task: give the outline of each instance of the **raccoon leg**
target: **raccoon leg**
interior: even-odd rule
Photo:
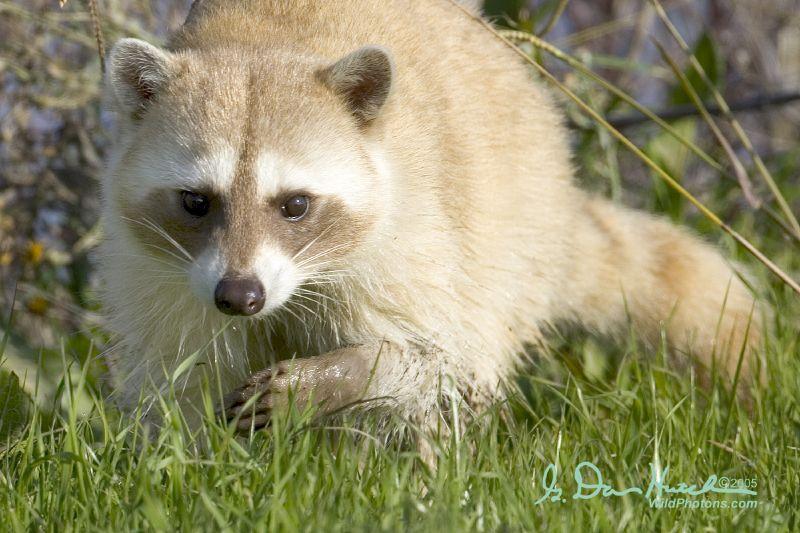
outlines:
[[[355,404],[361,404],[365,407],[398,403],[402,410],[414,413],[426,410],[425,405],[434,401],[436,382],[435,356],[412,349],[403,349],[389,342],[345,347],[319,356],[282,361],[254,375],[241,387],[226,396],[220,413],[229,421],[237,420],[237,427],[242,430],[257,429],[268,425],[272,412],[288,408],[290,397],[300,410],[312,403],[320,414],[328,414]],[[258,397],[250,406],[245,405],[252,397]]]
[[[652,342],[657,342],[662,330],[666,332],[668,340],[681,352],[693,354],[704,368],[717,367],[721,374],[733,379],[742,353],[741,377],[754,377],[754,348],[760,340],[761,315],[757,303],[744,284],[719,252],[684,230],[648,215],[621,207],[604,200],[587,198],[571,232],[573,240],[563,288],[565,318],[577,320],[590,328],[603,333],[618,331],[630,317],[636,331]]]

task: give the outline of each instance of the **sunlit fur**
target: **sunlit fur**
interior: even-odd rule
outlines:
[[[439,383],[448,382],[476,409],[496,398],[522,361],[526,346],[539,344],[549,327],[571,321],[600,334],[617,335],[630,323],[650,343],[658,342],[663,330],[677,351],[692,351],[708,366],[715,353],[722,371],[732,376],[752,312],[749,341],[758,341],[759,321],[753,298],[720,253],[682,229],[580,191],[573,183],[567,132],[557,107],[516,56],[446,0],[248,0],[235,2],[211,0],[197,3],[187,25],[174,36],[167,51],[142,51],[142,44],[122,43],[110,54],[109,101],[119,113],[119,135],[105,176],[103,221],[107,237],[101,251],[105,306],[116,343],[110,359],[120,400],[128,405],[166,385],[181,362],[200,350],[196,363],[175,383],[187,406],[197,406],[195,392],[203,375],[225,392],[274,359],[314,356],[347,345],[389,340],[414,354],[385,367],[371,393],[395,397],[399,411],[413,416],[434,410]],[[229,258],[213,246],[196,257],[175,245],[166,229],[150,225],[163,250],[144,245],[133,229],[155,215],[145,209],[137,222],[121,215],[160,183],[179,189],[198,179],[225,191],[240,153],[235,142],[244,135],[252,135],[258,195],[274,194],[284,179],[339,201],[337,215],[317,223],[327,248],[303,248],[280,257],[293,272],[266,291],[279,295],[274,305],[254,319],[230,318],[214,310],[209,293]],[[389,99],[373,123],[358,127],[332,92],[323,87],[312,74],[365,44],[383,46],[394,58],[395,77]],[[163,62],[152,73],[155,96],[142,113],[118,69],[134,67],[142,54]],[[248,260],[254,270],[268,269],[276,259],[275,243],[266,238],[264,250]],[[366,227],[356,238],[341,238],[340,216]],[[753,352],[747,351],[742,372],[750,373]],[[242,226],[242,235],[271,229]]]

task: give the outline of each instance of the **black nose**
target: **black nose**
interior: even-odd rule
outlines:
[[[265,301],[265,292],[262,284],[256,278],[224,278],[218,284],[215,291],[215,303],[218,309],[222,312],[229,315],[251,316],[259,312],[264,307]]]

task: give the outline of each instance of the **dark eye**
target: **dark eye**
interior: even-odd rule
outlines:
[[[291,198],[285,202],[281,208],[281,211],[284,217],[290,220],[298,220],[304,217],[308,211],[309,207],[309,199],[307,196],[299,195]]]
[[[196,217],[203,217],[209,212],[210,206],[210,202],[208,197],[202,194],[196,193],[189,191],[182,191],[181,193],[182,205],[186,212]]]

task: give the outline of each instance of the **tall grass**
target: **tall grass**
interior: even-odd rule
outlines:
[[[289,413],[276,419],[272,430],[238,438],[213,417],[214,394],[204,398],[208,419],[197,434],[190,433],[169,395],[163,399],[164,429],[153,433],[138,415],[119,414],[86,379],[87,367],[63,376],[53,401],[65,407],[49,413],[34,405],[24,426],[6,437],[0,456],[0,528],[6,530],[227,530],[468,530],[584,530],[731,529],[783,531],[795,530],[800,493],[800,455],[796,390],[800,387],[796,332],[779,318],[776,334],[767,345],[770,387],[755,391],[753,414],[743,410],[723,386],[700,389],[691,375],[675,370],[665,345],[655,353],[643,353],[634,339],[622,350],[572,341],[555,348],[561,360],[542,360],[519,380],[523,392],[489,411],[463,434],[429,438],[439,466],[432,470],[420,459],[410,436],[384,440],[379,425],[343,419],[312,419],[309,413]],[[596,463],[606,483],[618,489],[649,486],[653,468],[669,468],[665,480],[675,487],[681,482],[701,485],[710,475],[757,481],[756,509],[655,509],[639,495],[575,500],[574,470],[583,460]],[[566,502],[535,503],[545,495],[545,469],[554,463]],[[708,500],[733,501],[731,496],[711,495]],[[590,356],[605,363],[605,369],[587,361]]]

